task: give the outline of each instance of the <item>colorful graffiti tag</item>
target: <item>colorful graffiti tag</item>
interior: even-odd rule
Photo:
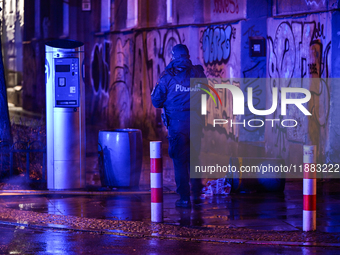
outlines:
[[[272,133],[277,135],[275,146],[280,148],[279,157],[281,153],[287,151],[285,144],[287,144],[286,140],[301,142],[308,142],[310,138],[312,144],[320,145],[320,140],[325,134],[325,130],[328,120],[330,108],[330,91],[328,81],[330,74],[329,62],[331,43],[330,36],[325,36],[324,27],[327,25],[314,21],[311,15],[308,20],[300,21],[284,21],[278,24],[275,34],[270,33],[268,37],[268,72],[270,79],[270,95],[271,93],[271,88],[276,87],[280,90],[283,87],[303,87],[311,91],[312,97],[308,105],[308,109],[312,112],[312,118],[304,118],[298,110],[290,107],[288,110],[290,116],[298,120],[300,124],[295,128],[284,131],[275,127],[272,128]],[[277,111],[272,118],[282,118]],[[330,17],[324,16],[325,24]]]

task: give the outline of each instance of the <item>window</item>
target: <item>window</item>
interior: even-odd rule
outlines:
[[[167,0],[167,21],[168,23],[172,23],[172,0]]]
[[[41,35],[41,31],[40,27],[41,25],[40,16],[41,18],[40,11],[40,0],[36,0],[34,1],[35,7],[35,31],[34,29],[35,33],[34,34],[35,38],[39,39]]]
[[[109,31],[110,30],[111,14],[111,0],[101,0],[101,32]]]
[[[128,0],[127,3],[127,20],[126,24],[127,28],[131,28],[137,26],[138,22],[138,0]]]
[[[110,29],[113,30],[115,29],[114,22],[115,24],[115,12],[114,14],[115,10],[115,5],[114,0],[111,0],[111,8],[110,12],[111,10],[111,14],[110,17],[111,15],[110,22],[111,22],[110,25]]]

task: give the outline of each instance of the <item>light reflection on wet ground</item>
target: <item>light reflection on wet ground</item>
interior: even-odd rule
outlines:
[[[285,193],[271,194],[258,193],[246,194],[234,194],[227,196],[216,196],[205,199],[200,206],[189,209],[175,208],[174,204],[178,197],[174,194],[164,194],[164,222],[173,224],[197,226],[216,226],[245,227],[254,229],[286,231],[302,229],[302,185],[297,182],[287,184]],[[10,208],[60,215],[69,215],[90,218],[120,220],[150,221],[150,195],[126,195],[104,196],[84,196],[55,195],[51,196],[4,196],[0,198],[1,203]],[[317,230],[324,232],[340,232],[340,193],[330,190],[325,187],[317,197]]]

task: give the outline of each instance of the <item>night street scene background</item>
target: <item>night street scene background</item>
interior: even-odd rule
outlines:
[[[340,2],[335,0],[39,0],[0,0],[1,42],[0,83],[0,254],[340,254],[340,83]],[[202,66],[207,79],[190,81],[204,84],[206,94],[200,98],[201,115],[203,122],[199,163],[191,159],[191,176],[201,178],[204,185],[200,199],[191,197],[192,204],[187,208],[175,207],[177,198],[173,161],[169,156],[168,130],[162,120],[163,108],[154,108],[151,98],[155,85],[172,58],[172,49],[179,43],[188,47],[192,64]],[[154,148],[156,140],[162,142],[156,154]],[[197,88],[187,88],[193,98]],[[161,220],[154,220],[155,211]],[[175,91],[183,89],[179,83]],[[191,124],[191,133],[196,131]]]

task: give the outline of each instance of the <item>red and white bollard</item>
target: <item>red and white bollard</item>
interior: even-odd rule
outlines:
[[[312,231],[316,230],[316,146],[314,145],[310,146],[306,145],[303,148],[303,161],[304,165],[303,188],[303,231]]]
[[[151,171],[150,175],[151,189],[151,222],[163,222],[163,180],[162,157],[162,141],[156,141],[154,142],[150,142],[150,163]]]

